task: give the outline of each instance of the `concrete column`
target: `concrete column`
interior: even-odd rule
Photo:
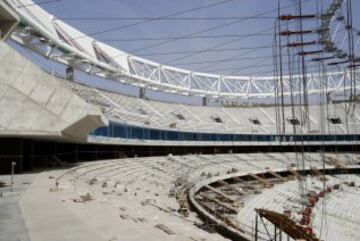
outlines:
[[[66,79],[70,81],[74,81],[74,68],[72,66],[68,66],[66,69]]]
[[[208,104],[208,96],[207,98],[206,96],[202,98],[202,104],[203,106],[207,106]]]
[[[143,87],[142,86],[139,90],[139,98],[144,99],[146,98],[146,89]]]

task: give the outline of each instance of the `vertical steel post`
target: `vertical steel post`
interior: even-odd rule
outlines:
[[[255,241],[258,241],[258,215],[257,213],[255,220]]]
[[[11,181],[10,185],[11,193],[13,191],[14,177],[14,171],[16,164],[16,162],[12,162],[11,165]]]

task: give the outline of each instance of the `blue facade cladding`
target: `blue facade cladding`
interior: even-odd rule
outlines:
[[[229,142],[270,142],[274,141],[291,142],[302,142],[300,141],[313,142],[346,141],[360,141],[360,135],[354,134],[344,134],[322,135],[317,134],[305,135],[295,135],[259,134],[232,134],[210,133],[190,132],[176,131],[156,129],[136,126],[113,122],[109,122],[109,126],[99,128],[90,134],[90,135],[116,138],[146,140],[182,141],[207,141],[212,142],[216,141]]]

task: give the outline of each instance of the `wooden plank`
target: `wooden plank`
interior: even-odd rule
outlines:
[[[271,170],[268,170],[267,172],[276,178],[280,179],[282,181],[286,181],[286,178],[283,177],[277,173]]]
[[[230,185],[228,183],[222,180],[218,180],[217,182],[223,185],[224,186]]]
[[[315,167],[311,167],[311,171],[314,173],[315,173],[316,176],[323,176],[323,175],[320,170],[319,170]]]
[[[227,209],[228,209],[234,213],[238,213],[238,209],[237,209],[234,207],[216,198],[214,199],[212,199],[203,194],[200,195],[200,196],[206,199],[214,202]]]
[[[262,178],[255,174],[249,173],[248,175],[254,178],[263,184],[267,187],[271,187],[272,185],[270,182],[265,179]]]
[[[233,177],[233,179],[242,184],[248,187],[249,187],[254,190],[258,190],[259,188],[256,187],[256,186],[249,183],[243,181],[238,177]]]
[[[225,199],[229,200],[230,202],[234,202],[235,200],[235,199],[231,197],[219,190],[215,188],[210,186],[211,185],[205,185],[206,188],[219,195]]]
[[[287,169],[296,177],[300,180],[303,180],[302,176],[296,171],[294,169],[290,168]]]
[[[345,164],[336,158],[332,156],[327,156],[325,157],[328,161],[329,159],[330,164],[335,166],[338,167],[343,168],[347,168]]]

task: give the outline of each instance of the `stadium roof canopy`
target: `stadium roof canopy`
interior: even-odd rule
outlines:
[[[164,65],[126,53],[90,37],[53,16],[30,0],[4,0],[20,17],[20,21],[16,29],[12,34],[11,39],[29,49],[42,55],[47,58],[64,64],[93,75],[127,84],[165,92],[195,96],[206,96],[212,98],[266,98],[275,96],[277,85],[274,76],[226,76],[195,72],[187,70]],[[345,71],[327,73],[328,81],[327,91],[331,92],[344,91],[343,87],[349,80],[349,73]],[[292,76],[292,91],[289,78],[285,76],[283,90],[285,96],[295,95],[301,93],[301,76]],[[316,73],[308,75],[308,94],[316,94],[322,86],[321,75]]]

